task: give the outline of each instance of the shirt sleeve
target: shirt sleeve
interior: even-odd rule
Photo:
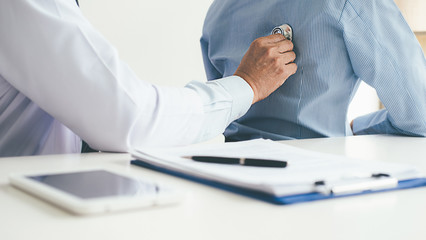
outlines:
[[[107,151],[127,151],[128,147],[184,145],[212,138],[223,132],[227,125],[247,111],[253,99],[253,93],[249,85],[240,77],[232,77],[207,83],[194,82],[185,87],[179,88],[160,87],[139,79],[136,75],[125,63],[121,61],[115,48],[87,22],[74,1],[58,0],[35,1],[25,0],[5,0],[0,3],[0,37],[0,73],[8,82],[52,116],[61,122],[96,149]]]
[[[354,134],[393,134],[417,136],[426,136],[426,61],[420,45],[401,14],[398,8],[392,0],[363,1],[357,0],[347,0],[339,22],[343,26],[344,37],[355,74],[376,90],[379,97],[386,109],[354,119]]]

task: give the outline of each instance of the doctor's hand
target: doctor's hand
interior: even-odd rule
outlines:
[[[282,35],[278,34],[268,36],[259,38],[254,41],[244,56],[239,66],[234,75],[241,77],[250,85],[254,93],[253,103],[257,102],[267,97],[279,87],[292,75],[297,72],[297,66],[294,62],[296,56],[293,50],[293,44]]]

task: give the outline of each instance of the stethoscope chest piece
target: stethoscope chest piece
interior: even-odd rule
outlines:
[[[293,31],[291,26],[287,24],[283,24],[283,25],[275,27],[272,31],[271,34],[281,34],[287,39],[291,41],[293,40]]]

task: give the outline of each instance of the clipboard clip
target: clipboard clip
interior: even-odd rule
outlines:
[[[354,194],[369,191],[374,191],[388,189],[392,188],[397,187],[398,183],[398,179],[392,177],[388,174],[382,173],[377,173],[370,176],[371,177],[358,178],[354,178],[344,179],[332,184],[324,180],[317,181],[314,183],[314,187],[315,191],[320,193],[324,195],[341,195]]]

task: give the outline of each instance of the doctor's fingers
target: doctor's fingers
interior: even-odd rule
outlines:
[[[285,65],[286,70],[283,72],[285,79],[286,79],[297,72],[298,67],[297,67],[296,63],[287,63],[289,64]]]
[[[284,52],[289,51],[293,49],[293,45],[291,41],[287,40],[283,35],[277,34],[272,34],[274,35],[269,35],[264,37],[260,37],[256,39],[252,42],[253,47],[260,48],[264,48],[277,50],[281,52]]]
[[[287,39],[281,34],[274,34],[270,35],[258,38],[258,40],[263,41],[267,43],[271,43],[273,44],[279,42],[284,41]]]
[[[282,59],[284,63],[284,64],[288,64],[294,62],[296,58],[296,54],[292,51],[287,51],[289,52],[285,52],[280,54],[280,58],[282,58]]]
[[[283,35],[275,34],[263,37],[258,38],[253,41],[250,47],[256,49],[265,51],[269,56],[273,56],[293,50],[293,43],[285,38]]]
[[[288,52],[293,50],[294,46],[292,42],[288,40],[284,40],[279,42],[274,43],[276,47],[277,51],[277,52],[282,53]]]

